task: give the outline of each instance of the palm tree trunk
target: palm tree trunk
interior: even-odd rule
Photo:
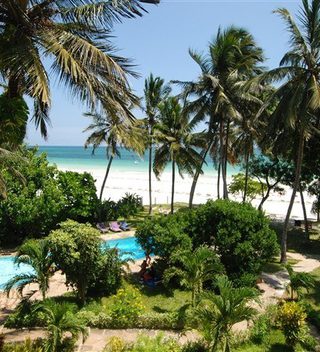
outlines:
[[[106,172],[104,178],[101,188],[100,195],[99,199],[101,200],[99,201],[102,201],[103,193],[105,186],[109,173],[111,165],[113,160],[113,156],[111,156],[109,160]]]
[[[217,187],[217,198],[220,199],[220,185],[221,169],[221,163],[219,162],[218,168],[218,172]]]
[[[206,149],[202,159],[201,164],[197,170],[194,176],[190,192],[189,203],[189,208],[192,208],[194,195],[195,191],[199,176],[201,171],[207,155],[211,147],[211,144],[210,144],[207,149]]]
[[[173,214],[174,210],[174,200],[175,184],[175,161],[173,158],[172,165],[172,186],[171,203],[171,214]]]
[[[300,131],[299,141],[297,155],[295,167],[295,177],[292,194],[286,216],[282,235],[281,242],[281,256],[280,263],[287,263],[287,239],[288,229],[290,217],[294,202],[297,191],[299,188],[301,172],[303,158],[304,146],[304,130]]]
[[[247,192],[248,186],[248,182],[249,166],[249,153],[250,152],[246,151],[245,160],[245,183],[244,188],[243,203],[247,202],[246,201]]]
[[[223,167],[224,165],[223,172],[223,197],[224,199],[228,199],[227,177],[227,172],[228,154],[228,150],[229,136],[229,132],[230,122],[228,119],[227,123],[225,139],[224,154],[224,158]]]
[[[150,142],[149,151],[149,215],[151,215],[152,211],[152,141]]]
[[[301,201],[303,212],[304,217],[304,221],[305,233],[307,238],[309,241],[310,236],[309,235],[309,231],[307,215],[305,203],[304,197],[301,185],[300,186],[299,190],[300,194]]]

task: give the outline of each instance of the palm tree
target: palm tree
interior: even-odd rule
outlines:
[[[213,138],[209,140],[207,146],[209,151],[213,144],[219,170],[221,169],[223,182],[223,197],[228,199],[227,184],[227,161],[233,159],[230,147],[230,135],[234,122],[240,120],[242,111],[239,109],[240,101],[244,106],[245,102],[260,101],[248,91],[245,91],[239,83],[245,81],[262,70],[257,65],[263,61],[263,56],[262,49],[257,46],[252,36],[245,30],[241,28],[229,27],[225,31],[219,30],[215,39],[209,44],[208,53],[206,56],[193,51],[189,51],[191,57],[200,67],[201,73],[197,81],[193,82],[185,82],[173,81],[183,87],[185,97],[196,97],[187,106],[188,111],[195,114],[195,120],[201,121],[208,118],[208,137]],[[208,153],[204,153],[205,158]]]
[[[179,279],[181,285],[187,289],[191,290],[192,297],[191,298],[192,306],[195,307],[197,297],[203,292],[203,284],[206,282],[214,279],[214,275],[223,271],[223,267],[214,251],[206,246],[201,246],[193,251],[178,251],[171,259],[172,264],[176,264],[178,266],[172,266],[166,270],[164,275],[166,283],[174,277]]]
[[[153,136],[153,130],[159,116],[159,111],[158,107],[161,102],[167,97],[171,90],[169,86],[164,84],[164,80],[159,77],[155,77],[151,74],[145,81],[144,95],[145,105],[145,110],[147,117],[146,126],[147,124],[149,139],[149,214],[153,213],[152,212],[152,164],[153,156],[152,158]]]
[[[286,288],[287,291],[290,295],[290,299],[293,300],[294,298],[295,293],[298,299],[301,295],[301,289],[303,288],[307,290],[308,291],[309,289],[314,287],[315,283],[315,281],[312,275],[308,273],[304,272],[295,272],[291,266],[287,264],[286,268],[288,272],[289,276],[289,282]]]
[[[111,115],[106,110],[104,114],[94,113],[87,113],[86,116],[92,118],[93,122],[86,128],[84,132],[93,131],[87,139],[85,143],[85,148],[92,144],[93,148],[93,153],[102,143],[106,143],[106,155],[109,160],[103,181],[100,193],[100,201],[102,201],[103,193],[105,186],[108,177],[112,162],[115,156],[121,157],[120,147],[123,147],[141,154],[143,153],[145,144],[144,141],[143,131],[135,122],[135,120],[129,119],[116,113]]]
[[[7,84],[6,95],[8,99],[21,98],[24,94],[34,101],[34,122],[44,136],[47,134],[48,113],[51,105],[50,74],[55,75],[63,85],[67,87],[74,96],[87,103],[92,108],[102,101],[105,106],[122,108],[125,113],[125,103],[128,99],[136,102],[136,98],[130,91],[126,78],[126,74],[132,74],[130,62],[126,59],[115,55],[113,46],[110,41],[110,32],[114,23],[119,21],[123,18],[131,18],[142,15],[144,10],[138,0],[97,1],[91,0],[58,1],[44,0],[3,0],[0,5],[0,73]],[[44,60],[45,56],[51,64],[51,70],[47,69]],[[143,1],[151,4],[159,1]]]
[[[47,324],[47,339],[45,343],[45,352],[60,352],[66,350],[71,350],[80,334],[81,334],[84,341],[89,333],[84,323],[75,316],[70,310],[70,306],[66,303],[62,303],[50,302],[50,304],[39,303],[35,308],[33,312],[41,312],[45,317]]]
[[[196,311],[199,322],[199,330],[203,335],[208,345],[208,351],[213,352],[226,352],[231,350],[231,337],[233,325],[244,320],[250,320],[256,312],[256,310],[248,305],[249,302],[257,298],[257,292],[253,289],[245,287],[241,288],[234,288],[226,276],[221,276],[217,278],[216,283],[219,294],[216,294],[212,292],[206,292],[202,294],[202,299]]]
[[[9,294],[12,288],[16,288],[21,295],[22,295],[24,287],[32,283],[38,284],[44,300],[49,286],[49,280],[53,273],[52,267],[53,263],[52,258],[50,254],[48,241],[44,239],[38,240],[31,240],[27,241],[21,245],[15,258],[15,264],[19,265],[24,264],[30,266],[32,270],[30,273],[18,274],[6,283],[5,290],[9,296]]]
[[[184,113],[182,107],[179,103],[178,98],[173,97],[169,97],[159,105],[159,111],[160,115],[159,122],[155,127],[155,137],[157,144],[153,165],[153,169],[157,177],[163,172],[167,164],[171,161],[172,167],[172,181],[171,204],[171,214],[174,210],[175,172],[177,166],[181,178],[185,172],[193,176],[194,171],[198,169],[202,159],[200,153],[194,148],[202,146],[202,141],[197,138],[197,134],[192,133],[194,125],[189,119],[188,114]]]
[[[282,82],[262,108],[261,112],[268,107],[269,103],[273,101],[279,101],[270,119],[269,133],[273,140],[275,146],[279,143],[286,141],[286,151],[290,149],[294,155],[295,171],[292,194],[285,219],[281,242],[281,262],[285,263],[287,259],[287,236],[290,217],[296,194],[299,189],[305,142],[312,134],[320,132],[316,127],[319,122],[318,112],[320,107],[320,86],[319,82],[320,72],[320,53],[319,49],[320,41],[320,0],[303,0],[301,10],[299,14],[299,26],[294,20],[287,9],[281,8],[276,11],[284,21],[290,36],[290,48],[281,61],[279,67],[261,75],[255,81],[259,83],[265,81],[270,82],[275,81]],[[292,141],[289,146],[287,140]]]

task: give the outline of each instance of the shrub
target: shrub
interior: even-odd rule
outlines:
[[[27,339],[25,342],[21,343],[9,343],[4,345],[2,350],[1,348],[0,351],[2,352],[44,352],[45,350],[43,346],[43,342],[41,340],[31,341],[31,339]]]
[[[106,222],[111,220],[115,220],[119,217],[117,203],[109,199],[98,203],[98,208],[97,212],[99,217],[99,220],[102,221]]]
[[[152,351],[157,352],[180,352],[181,350],[180,346],[179,345],[175,339],[171,338],[167,338],[161,333],[160,333],[155,337],[151,337],[144,335],[140,335],[137,339],[133,347],[129,349],[129,351],[134,352],[148,352]]]
[[[203,341],[197,341],[193,342],[189,342],[185,345],[182,348],[182,352],[207,352],[208,350],[207,346],[206,345]]]
[[[306,322],[306,314],[303,309],[298,303],[294,302],[286,302],[279,305],[276,318],[276,322],[278,326],[281,330],[285,336],[286,342],[288,345],[293,347],[302,340],[302,336],[305,332]]]
[[[139,315],[143,312],[144,308],[142,304],[142,297],[139,291],[133,287],[129,286],[124,289],[120,289],[117,294],[113,298],[113,302],[111,307],[111,311],[110,315],[116,327],[124,327],[132,325],[137,319]]]
[[[177,217],[173,215],[173,216],[162,217],[158,219],[152,218],[153,219],[148,219],[138,226],[137,230],[135,235],[139,243],[145,251],[147,253],[152,253],[160,257],[165,261],[170,260],[171,255],[179,250],[191,250],[192,244],[190,237],[184,232],[185,223],[180,222]]]
[[[125,218],[136,215],[141,211],[143,210],[143,206],[142,204],[141,197],[140,197],[135,194],[126,193],[125,196],[120,199],[117,204],[118,212],[118,217],[121,216]]]
[[[254,321],[254,325],[250,331],[250,338],[253,343],[258,344],[262,344],[265,340],[268,335],[271,328],[271,324],[270,317],[266,314],[262,314]]]
[[[115,336],[111,338],[110,339],[107,344],[103,351],[104,352],[124,352],[128,351],[127,347],[128,347],[124,340],[118,337]]]

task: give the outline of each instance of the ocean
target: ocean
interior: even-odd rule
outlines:
[[[97,148],[94,154],[92,154],[92,148],[85,149],[84,147],[80,146],[39,146],[39,153],[46,153],[48,159],[51,164],[55,164],[60,168],[73,170],[74,169],[87,169],[88,171],[95,169],[105,170],[108,161],[106,158],[106,148],[102,147]],[[148,172],[148,162],[149,154],[148,150],[142,157],[124,148],[119,148],[122,157],[115,157],[112,164],[112,170],[117,171],[144,172]],[[217,175],[217,171],[214,167],[211,158],[207,156],[206,163],[203,168],[205,174],[210,175]],[[228,172],[229,176],[240,172],[240,166],[228,166]],[[171,168],[169,164],[165,172],[170,172]]]

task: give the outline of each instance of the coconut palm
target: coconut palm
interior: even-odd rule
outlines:
[[[167,97],[171,90],[169,86],[164,84],[164,80],[159,77],[155,77],[151,74],[145,81],[144,93],[145,107],[145,112],[147,116],[147,119],[146,123],[148,131],[149,137],[149,214],[153,213],[152,212],[152,162],[153,158],[152,154],[153,142],[153,130],[159,116],[159,111],[158,107],[161,102]]]
[[[195,147],[202,147],[202,140],[198,138],[198,134],[192,134],[194,124],[189,119],[188,114],[184,113],[183,109],[179,102],[178,98],[174,97],[169,97],[159,105],[159,122],[155,127],[155,138],[157,143],[153,165],[153,169],[157,177],[161,175],[168,163],[171,162],[172,168],[172,181],[171,204],[171,213],[175,212],[174,211],[175,174],[177,166],[181,178],[185,172],[193,176],[196,169],[198,169],[202,159],[200,154]]]
[[[251,101],[258,101],[250,92],[243,89],[239,83],[245,81],[250,77],[261,70],[257,65],[263,61],[263,56],[262,49],[257,46],[252,36],[245,30],[241,28],[229,27],[225,31],[219,30],[215,39],[209,44],[208,53],[206,56],[193,51],[189,51],[191,57],[200,67],[201,73],[197,81],[193,82],[182,82],[174,81],[183,87],[184,91],[183,95],[194,97],[187,106],[188,111],[195,114],[195,118],[199,121],[208,119],[208,137],[216,139],[208,142],[209,150],[214,142],[215,159],[218,160],[219,168],[222,172],[223,186],[223,197],[228,199],[227,184],[227,160],[232,161],[233,157],[229,147],[231,144],[229,139],[234,122],[240,119],[242,111],[239,108],[239,102]],[[204,153],[204,157],[208,154]],[[216,142],[217,135],[219,136]]]
[[[18,274],[6,283],[5,290],[8,295],[13,287],[22,295],[24,288],[28,285],[34,283],[38,284],[43,298],[44,300],[49,286],[49,280],[53,273],[52,266],[53,262],[49,252],[49,245],[46,239],[36,240],[32,240],[25,241],[20,247],[15,258],[15,264],[20,265],[22,264],[30,266],[30,272],[26,273]]]
[[[50,302],[50,304],[39,303],[34,309],[34,312],[41,312],[44,316],[47,326],[47,339],[45,342],[45,352],[60,352],[66,350],[72,350],[80,334],[82,335],[84,341],[88,335],[88,330],[83,322],[74,315],[72,311],[70,311],[70,305],[64,303]]]
[[[164,276],[166,283],[174,277],[179,279],[181,285],[187,289],[191,290],[192,297],[191,298],[192,305],[194,308],[196,304],[196,300],[203,291],[203,284],[208,281],[213,281],[215,274],[221,274],[223,270],[223,267],[214,251],[206,246],[201,246],[193,251],[179,251],[175,254],[173,256],[170,261],[173,266],[166,270]]]
[[[296,295],[298,299],[302,294],[301,289],[305,288],[308,292],[310,290],[309,289],[314,287],[315,283],[314,277],[310,274],[305,272],[295,272],[291,266],[287,264],[286,268],[288,272],[289,276],[289,282],[286,288],[286,289],[290,296],[290,299],[293,300],[295,295]]]
[[[281,242],[281,262],[285,263],[287,259],[287,236],[290,217],[296,194],[299,189],[305,142],[314,133],[320,133],[316,127],[319,123],[318,113],[320,106],[320,53],[319,49],[320,43],[320,0],[303,0],[301,10],[299,14],[299,24],[296,23],[288,10],[282,7],[276,11],[286,24],[290,39],[290,48],[281,61],[279,67],[259,76],[255,81],[259,83],[262,81],[283,83],[275,91],[270,98],[264,105],[261,112],[268,107],[270,101],[279,101],[271,116],[269,126],[269,135],[273,138],[275,149],[278,143],[283,146],[284,140],[286,144],[285,151],[291,150],[294,155],[295,171],[292,193],[285,220]]]
[[[221,276],[216,279],[216,284],[219,294],[216,294],[212,292],[206,292],[202,294],[202,299],[196,311],[199,321],[199,325],[198,329],[208,344],[208,351],[213,352],[226,352],[231,350],[231,338],[233,325],[244,320],[250,320],[256,312],[256,310],[248,305],[249,301],[256,299],[257,293],[254,289],[248,288],[235,288],[226,276]]]
[[[123,147],[141,154],[143,153],[145,145],[144,140],[143,131],[135,122],[135,120],[124,117],[117,113],[109,114],[106,110],[104,114],[94,113],[85,114],[92,119],[92,123],[86,128],[84,132],[92,131],[92,132],[85,142],[86,149],[89,145],[93,145],[93,153],[102,144],[106,144],[106,156],[109,160],[103,181],[100,193],[100,200],[102,200],[104,190],[111,166],[113,160],[115,156],[121,157],[120,147]]]
[[[43,135],[47,135],[48,114],[51,104],[50,77],[56,77],[76,97],[85,102],[91,107],[97,106],[98,102],[103,102],[105,106],[121,108],[125,111],[126,100],[137,100],[130,91],[126,79],[126,74],[132,73],[129,60],[114,54],[114,48],[110,41],[110,32],[114,23],[121,21],[123,17],[130,18],[142,15],[144,10],[138,0],[97,1],[91,0],[56,1],[46,0],[3,0],[0,4],[0,75],[7,84],[6,95],[8,99],[20,98],[24,95],[28,96],[34,101],[34,123],[40,128]],[[51,64],[51,69],[46,68],[47,64]],[[144,1],[155,3],[159,1]]]

